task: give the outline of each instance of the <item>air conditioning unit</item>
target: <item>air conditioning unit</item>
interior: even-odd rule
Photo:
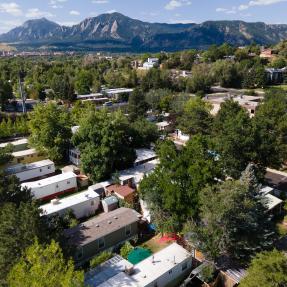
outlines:
[[[53,199],[51,201],[52,206],[53,205],[55,205],[59,204],[59,199],[57,198]]]

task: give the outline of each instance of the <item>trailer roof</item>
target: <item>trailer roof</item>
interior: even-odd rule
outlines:
[[[38,181],[24,183],[20,185],[28,188],[34,188],[48,186],[52,184],[67,180],[78,177],[72,172],[69,172],[61,174],[55,176],[46,178]]]
[[[65,230],[65,235],[68,239],[70,244],[74,246],[84,246],[91,242],[92,242],[107,235],[133,223],[138,222],[141,216],[139,213],[132,209],[126,208],[120,208],[105,214],[102,214],[75,227],[67,230]]]
[[[40,206],[40,209],[42,209],[42,215],[49,215],[57,212],[61,210],[66,209],[91,200],[96,198],[100,195],[91,190],[87,190],[64,198],[58,199],[58,201],[54,203],[53,202]]]
[[[19,164],[8,167],[5,171],[8,175],[15,174],[22,172],[39,168],[51,165],[54,165],[54,162],[48,159],[46,160],[38,161],[33,163],[25,164]]]

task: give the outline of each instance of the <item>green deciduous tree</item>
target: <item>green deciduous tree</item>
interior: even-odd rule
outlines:
[[[0,170],[1,172],[1,167],[3,167],[3,165],[8,163],[8,162],[12,160],[13,156],[12,157],[13,147],[12,145],[7,145],[6,147],[2,148],[0,148]]]
[[[182,117],[179,120],[179,128],[186,134],[192,135],[199,134],[205,135],[210,134],[211,130],[212,124],[213,119],[210,113],[211,107],[204,101],[197,97],[191,99],[186,103]]]
[[[240,286],[245,287],[256,287],[260,285],[262,287],[280,287],[287,286],[287,258],[285,253],[274,250],[270,252],[264,252],[257,254],[255,258],[252,261],[250,266],[247,270],[247,274],[245,278],[240,282]]]
[[[29,139],[32,145],[36,147],[40,151],[46,153],[51,160],[58,162],[62,161],[65,157],[66,152],[69,145],[69,141],[71,137],[71,126],[69,113],[66,109],[51,103],[45,105],[39,104],[41,105],[36,106],[33,112],[30,116],[30,120],[29,125],[31,131],[31,135]]]
[[[201,190],[205,185],[214,183],[216,177],[219,177],[219,170],[214,156],[208,152],[208,141],[205,137],[197,136],[192,139],[182,151],[178,151],[173,143],[168,141],[161,144],[157,152],[160,160],[160,163],[153,173],[143,179],[140,185],[140,191],[143,198],[148,204],[155,219],[159,219],[156,224],[160,226],[161,218],[167,218],[168,224],[170,231],[180,231],[183,223],[190,217],[196,217],[198,213],[198,196]],[[175,224],[172,230],[171,224]]]
[[[8,203],[8,202],[13,203],[19,206],[21,202],[30,202],[32,199],[32,197],[29,189],[25,188],[21,188],[21,186],[17,177],[13,176],[5,176],[5,174],[0,172],[0,209],[3,204]]]
[[[228,61],[222,60],[215,62],[212,67],[212,72],[211,70],[212,75],[215,80],[215,81],[219,82],[220,86],[228,88],[232,87],[233,88],[240,88],[241,86],[241,78],[237,69],[237,66],[233,63]]]
[[[266,93],[266,97],[264,101],[257,110],[254,119],[255,143],[257,151],[257,159],[258,163],[265,167],[280,168],[283,163],[287,158],[287,116],[286,112],[287,108],[287,99],[286,92],[281,91],[272,90]]]
[[[83,70],[76,75],[75,82],[75,88],[79,95],[80,94],[89,94],[91,90],[91,88],[93,84],[93,77],[91,73],[87,71]]]
[[[89,111],[84,118],[81,119],[80,124],[80,128],[76,134],[74,134],[72,140],[73,144],[79,148],[81,152],[81,167],[85,173],[89,174],[92,180],[96,182],[111,176],[114,171],[124,169],[131,166],[133,164],[136,157],[135,151],[133,148],[133,142],[128,121],[124,115],[120,112],[110,113],[106,110],[102,110],[100,111]]]
[[[46,287],[50,286],[67,287],[79,287],[84,286],[84,273],[81,271],[76,271],[73,263],[71,260],[67,261],[64,258],[60,247],[56,242],[52,241],[50,245],[44,246],[40,245],[37,241],[27,249],[24,255],[13,267],[8,276],[8,284],[12,287]]]
[[[222,104],[219,112],[216,116],[214,121],[213,136],[215,144],[215,151],[219,154],[220,160],[227,175],[235,178],[239,178],[240,174],[254,157],[254,139],[252,123],[248,113],[237,103],[231,100],[227,100]]]
[[[21,203],[18,208],[15,203],[6,203],[0,207],[0,242],[1,240],[0,248],[0,284],[5,282],[8,273],[10,269],[17,261],[21,256],[22,252],[29,246],[31,245],[36,237],[43,239],[45,238],[46,230],[43,226],[40,215],[39,207],[34,203]]]
[[[135,148],[145,147],[150,148],[151,143],[156,143],[159,137],[159,133],[156,125],[155,124],[148,121],[144,118],[139,118],[139,119],[132,123],[131,123],[130,127],[132,131],[133,137],[133,144]]]
[[[70,102],[71,101],[74,99],[74,86],[69,76],[70,75],[65,74],[61,75],[54,75],[51,81],[50,85],[54,92],[54,94],[55,98],[61,100]]]
[[[211,86],[213,81],[210,72],[210,68],[208,64],[199,64],[192,67],[192,76],[187,82],[187,91],[190,92],[194,93],[201,92],[206,93],[204,92],[209,92]]]

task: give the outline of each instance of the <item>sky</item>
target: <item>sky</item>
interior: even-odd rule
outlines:
[[[151,22],[180,23],[200,23],[209,20],[242,20],[250,22],[262,21],[271,24],[287,24],[287,0],[11,0],[0,0],[0,33],[6,32],[15,27],[20,25],[27,20],[45,17],[50,20],[60,24],[69,26],[81,22],[84,18],[93,17],[103,13],[107,13],[118,12],[135,19]]]

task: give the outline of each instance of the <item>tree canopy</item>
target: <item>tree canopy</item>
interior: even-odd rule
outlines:
[[[65,108],[56,105],[52,103],[46,105],[40,104],[36,106],[30,117],[29,125],[31,133],[29,140],[34,147],[40,151],[46,154],[52,160],[57,162],[61,162],[65,157],[71,136],[71,128],[70,117],[68,112]]]
[[[257,254],[255,258],[251,261],[251,265],[247,270],[247,274],[245,278],[240,282],[240,286],[245,287],[257,287],[259,283],[261,287],[281,287],[287,285],[287,258],[285,253],[276,250],[268,252],[264,252]]]
[[[206,187],[199,195],[200,209],[200,220],[195,226],[191,227],[195,235],[194,243],[203,251],[206,256],[213,259],[217,259],[221,256],[226,256],[244,262],[256,253],[269,248],[272,246],[274,237],[274,228],[272,224],[270,216],[268,216],[266,202],[262,194],[260,194],[258,185],[254,183],[254,173],[253,169],[248,168],[239,181],[230,180],[211,186]]]
[[[81,150],[81,167],[85,173],[89,174],[94,182],[110,177],[115,170],[121,170],[131,166],[134,162],[136,158],[136,154],[133,145],[133,139],[131,135],[128,120],[121,112],[110,113],[106,110],[97,111],[91,110],[80,121],[80,128],[77,133],[73,135],[72,140],[73,144]]]
[[[84,273],[81,271],[75,271],[74,263],[70,260],[66,261],[60,247],[56,242],[52,241],[51,244],[45,246],[41,245],[36,241],[34,244],[27,248],[22,258],[14,265],[9,274],[8,281],[9,286],[14,287],[46,287],[50,286],[69,287],[79,287],[84,286]]]

